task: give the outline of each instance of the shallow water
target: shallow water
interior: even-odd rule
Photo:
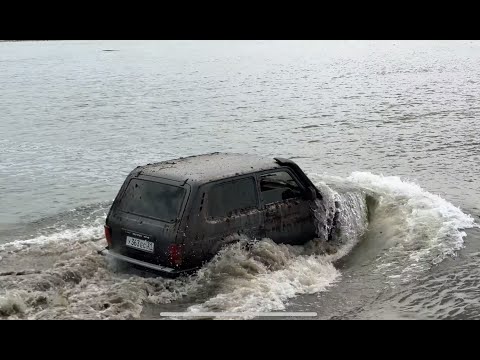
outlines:
[[[194,311],[252,311],[289,310],[316,311],[319,318],[478,318],[477,290],[480,277],[477,264],[479,233],[473,222],[480,216],[478,174],[480,167],[479,118],[480,41],[237,41],[233,42],[165,41],[57,41],[0,43],[0,249],[0,315],[11,318],[159,318],[159,312],[178,309]],[[233,151],[294,158],[325,193],[344,204],[343,238],[337,242],[335,254],[326,254],[318,242],[299,248],[272,244],[267,238],[248,250],[239,243],[226,250],[193,278],[170,280],[148,277],[109,264],[94,252],[104,246],[102,223],[110,204],[128,171],[141,164],[211,151]],[[367,229],[361,216],[367,206],[370,218]]]

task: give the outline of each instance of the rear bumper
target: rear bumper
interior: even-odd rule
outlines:
[[[171,268],[146,262],[125,256],[112,251],[107,248],[98,252],[99,254],[105,256],[129,263],[133,265],[139,266],[143,268],[148,269],[165,276],[171,277],[175,277],[183,274],[190,273],[196,269],[192,269],[184,270]]]

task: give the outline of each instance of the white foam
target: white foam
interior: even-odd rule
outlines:
[[[17,293],[13,292],[8,292],[0,297],[0,316],[9,316],[25,312],[26,306],[21,297]]]
[[[188,310],[193,312],[214,311],[239,312],[259,312],[285,309],[286,301],[300,294],[310,294],[324,291],[340,277],[340,272],[333,266],[332,262],[325,260],[319,255],[299,255],[303,250],[299,247],[275,244],[271,239],[262,239],[261,241],[255,242],[248,251],[242,241],[231,246],[220,253],[215,259],[199,272],[199,285],[214,284],[218,289],[217,294],[201,304],[191,306]]]
[[[354,172],[346,179],[357,184],[364,188],[369,188],[377,192],[381,192],[398,197],[406,197],[419,209],[433,209],[439,212],[445,219],[452,218],[459,222],[458,226],[471,226],[473,223],[473,219],[470,215],[463,213],[461,209],[452,204],[438,195],[429,192],[425,190],[413,181],[403,180],[397,176],[387,176],[377,175],[367,172]]]
[[[45,246],[50,245],[52,246],[70,244],[76,242],[80,243],[100,239],[103,235],[103,227],[100,225],[93,225],[91,226],[86,226],[73,229],[67,229],[47,235],[38,236],[31,239],[20,239],[0,245],[0,252],[18,252],[32,247],[33,246]]]
[[[367,172],[354,172],[346,180],[363,188],[374,192],[379,200],[379,205],[375,213],[376,221],[385,220],[385,226],[392,226],[392,219],[387,219],[386,209],[396,209],[396,213],[389,211],[388,216],[402,217],[402,221],[393,222],[398,229],[397,243],[389,249],[390,256],[405,256],[409,259],[402,264],[400,264],[404,275],[421,271],[444,260],[448,256],[455,256],[456,252],[464,246],[464,239],[466,235],[465,229],[478,226],[471,215],[465,213],[460,209],[438,195],[430,193],[414,182],[400,179],[400,177],[375,175]],[[399,267],[398,261],[389,264]],[[384,261],[387,262],[388,252]],[[381,263],[383,270],[385,265]],[[386,232],[391,229],[385,228]]]

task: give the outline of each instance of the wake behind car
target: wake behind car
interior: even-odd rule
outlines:
[[[241,154],[212,153],[156,163],[138,167],[128,175],[117,195],[106,218],[105,233],[108,245],[101,253],[143,268],[171,276],[196,269],[209,260],[224,246],[233,240],[235,235],[245,235],[253,239],[268,237],[277,243],[302,244],[317,236],[312,203],[322,195],[297,164],[290,160],[279,158],[273,159]]]

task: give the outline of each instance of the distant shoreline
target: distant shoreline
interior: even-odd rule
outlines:
[[[14,42],[29,41],[56,41],[54,40],[0,40],[0,42]]]

